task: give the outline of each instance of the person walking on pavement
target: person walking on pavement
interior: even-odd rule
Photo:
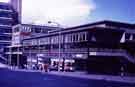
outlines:
[[[46,64],[48,63],[44,64],[44,72],[48,72],[48,64]]]

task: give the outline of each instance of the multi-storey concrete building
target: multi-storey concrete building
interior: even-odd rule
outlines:
[[[79,70],[83,70],[87,71],[91,73],[104,73],[119,74],[120,72],[135,73],[135,71],[133,67],[135,67],[135,47],[134,43],[135,37],[135,26],[131,24],[118,22],[108,21],[103,21],[99,22],[83,25],[70,28],[55,30],[48,32],[50,33],[43,36],[41,36],[25,39],[23,40],[23,44],[22,49],[23,47],[23,53],[27,58],[27,60],[31,60],[31,64],[37,64],[49,62],[51,66],[56,66],[61,69],[62,68],[65,70],[74,70],[72,69]]]
[[[10,0],[10,4],[12,5],[14,9],[18,14],[18,19],[21,24],[22,16],[22,0]]]
[[[0,50],[1,53],[0,54],[2,59],[3,59],[5,58],[1,56],[3,56],[3,49],[6,45],[7,46],[11,45],[12,29],[12,26],[18,23],[17,14],[16,12],[9,3],[2,3],[1,1],[0,6],[0,48],[1,52]]]
[[[5,49],[5,53],[8,60],[8,64],[13,65],[20,66],[22,67],[24,63],[25,61],[26,63],[26,56],[23,55],[22,50],[23,52],[22,44],[22,40],[29,38],[35,37],[37,36],[41,36],[45,35],[49,31],[57,29],[59,27],[44,26],[40,25],[24,24],[19,24],[12,27],[12,43],[11,45],[6,47]]]

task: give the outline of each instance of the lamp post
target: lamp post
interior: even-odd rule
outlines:
[[[59,29],[59,40],[58,38],[59,42],[59,55],[58,53],[59,60],[58,67],[58,71],[60,71],[60,65],[61,53],[61,39],[60,41],[61,35],[61,29],[60,24],[56,22],[48,21],[49,25],[50,23],[54,23],[58,25],[57,26]]]
[[[56,24],[59,29],[61,29],[60,24],[56,22],[52,21],[48,21],[49,24],[53,23]]]

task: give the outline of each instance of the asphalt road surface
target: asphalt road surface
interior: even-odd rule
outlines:
[[[115,82],[96,80],[83,79],[70,77],[62,76],[50,75],[37,72],[26,72],[12,71],[5,69],[0,69],[0,87],[135,87],[135,84],[131,83],[125,83]]]

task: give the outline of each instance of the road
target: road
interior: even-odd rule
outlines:
[[[26,72],[12,71],[5,69],[0,69],[0,87],[135,87],[135,84],[127,83],[114,82],[99,80],[93,80],[77,78],[61,76],[51,75],[41,73],[37,72]]]

